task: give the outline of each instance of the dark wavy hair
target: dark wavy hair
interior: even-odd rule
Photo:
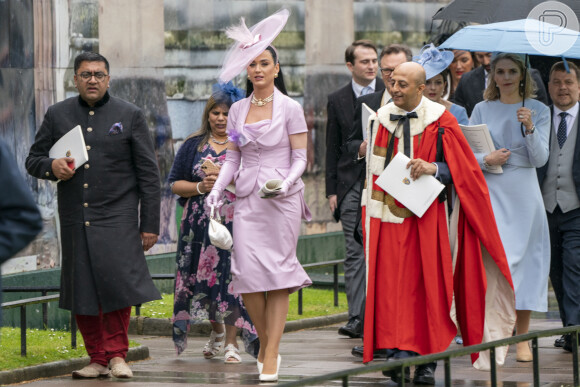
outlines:
[[[280,67],[277,78],[274,78],[274,86],[281,92],[285,95],[288,95],[287,90],[285,86],[284,79],[281,66]],[[267,46],[266,51],[270,52],[273,60],[275,64],[278,63],[279,65],[278,57],[276,51],[272,46]],[[250,96],[254,90],[252,82],[248,79],[246,82],[246,97]]]
[[[221,106],[225,106],[229,109],[233,103],[231,98],[224,97],[223,94],[214,94],[208,99],[202,115],[202,124],[200,129],[188,136],[186,140],[192,137],[200,137],[198,147],[198,151],[201,151],[203,147],[207,144],[210,138],[211,133],[211,129],[209,121],[209,116],[211,111],[217,107]]]

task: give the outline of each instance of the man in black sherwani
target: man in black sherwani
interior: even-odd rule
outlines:
[[[59,307],[70,310],[75,317],[91,360],[89,365],[73,373],[73,378],[93,378],[111,375],[121,378],[131,378],[133,373],[124,361],[128,350],[128,329],[131,306],[161,298],[153,283],[143,254],[157,242],[160,217],[160,179],[153,143],[143,114],[139,108],[108,93],[110,77],[108,60],[99,54],[86,52],[74,58],[74,80],[80,96],[70,98],[49,107],[26,160],[26,169],[33,177],[58,181],[57,189],[62,248],[62,266],[60,300]],[[89,159],[85,164],[75,169],[72,157],[50,158],[49,151],[56,141],[77,125],[81,126]]]

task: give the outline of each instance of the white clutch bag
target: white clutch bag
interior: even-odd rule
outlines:
[[[224,225],[220,223],[221,219],[218,213],[214,218],[214,207],[211,207],[210,215],[209,234],[210,241],[212,245],[221,249],[226,250],[230,250],[233,244],[233,240],[231,235],[229,231]]]
[[[261,198],[272,198],[278,195],[279,191],[280,191],[282,186],[283,180],[277,179],[271,179],[267,181],[264,184],[261,188],[258,193]]]

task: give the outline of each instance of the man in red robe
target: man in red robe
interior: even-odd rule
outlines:
[[[365,247],[367,262],[367,301],[364,332],[364,362],[372,361],[375,349],[387,349],[389,358],[396,359],[445,351],[457,332],[457,326],[452,317],[455,308],[465,346],[510,336],[515,322],[515,300],[511,278],[505,254],[497,229],[485,180],[475,158],[454,117],[441,105],[424,98],[425,72],[418,63],[406,62],[397,67],[392,76],[392,102],[379,109],[369,126],[366,188],[362,195]],[[411,159],[408,165],[412,180],[424,175],[434,175],[444,183],[453,182],[457,194],[451,228],[456,231],[450,241],[450,229],[446,202],[436,199],[422,217],[418,217],[374,183],[393,156],[402,151]],[[414,384],[434,384],[435,363],[415,367]],[[489,359],[483,354],[473,354],[472,360],[477,368],[489,368]],[[398,371],[384,373],[397,382],[402,378],[410,381],[409,369],[403,375]],[[444,161],[436,163],[438,137]],[[502,365],[507,349],[498,350],[498,363]]]

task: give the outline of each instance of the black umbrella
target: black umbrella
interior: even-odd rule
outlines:
[[[537,5],[547,1],[544,0],[455,0],[453,2],[438,11],[433,17],[433,19],[450,20],[461,22],[470,22],[486,24],[489,23],[514,20],[527,18],[530,11]],[[558,2],[562,3],[570,7],[580,21],[580,0],[559,0]]]

